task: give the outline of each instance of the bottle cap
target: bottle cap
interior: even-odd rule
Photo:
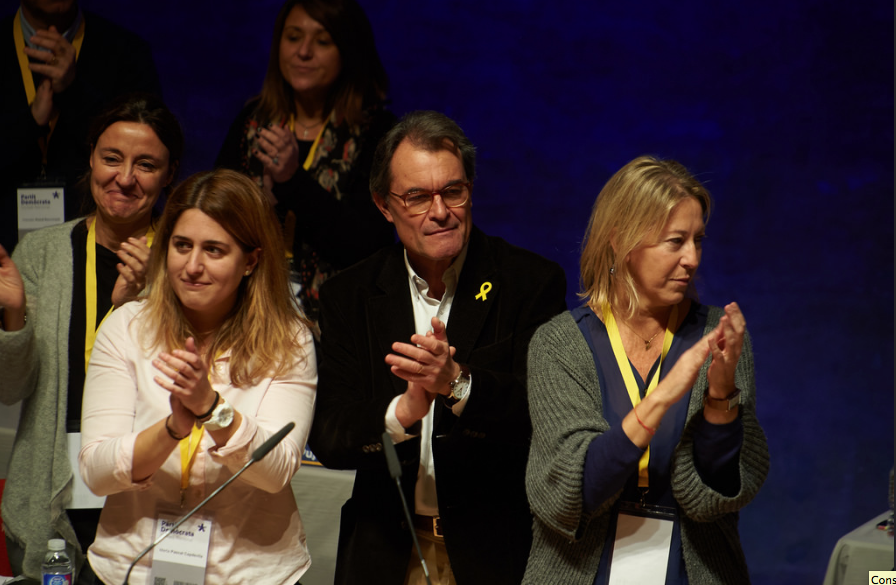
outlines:
[[[66,543],[64,539],[50,539],[48,542],[48,549],[52,551],[61,551],[65,550],[65,545]]]

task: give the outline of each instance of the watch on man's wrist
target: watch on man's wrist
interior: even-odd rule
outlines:
[[[724,398],[715,398],[709,395],[708,388],[704,395],[703,402],[703,406],[715,410],[723,411],[727,412],[737,407],[741,402],[740,396],[742,392],[736,387],[735,390]]]
[[[459,402],[465,396],[470,384],[470,376],[460,369],[456,378],[449,383],[450,394],[444,397],[445,405],[450,408]]]
[[[200,421],[205,429],[211,431],[221,430],[230,426],[234,419],[234,408],[221,396],[217,404],[214,408],[209,417]]]

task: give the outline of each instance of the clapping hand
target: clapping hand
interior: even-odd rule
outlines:
[[[62,92],[71,85],[75,78],[76,72],[76,50],[57,30],[52,26],[47,30],[39,30],[30,38],[34,44],[47,50],[36,49],[24,47],[25,54],[37,61],[29,63],[29,69],[45,77],[38,85],[35,100],[30,107],[36,122],[41,126],[47,125],[52,114],[53,104],[52,98],[54,94]]]
[[[291,179],[298,169],[300,164],[299,160],[297,139],[290,129],[277,125],[272,125],[267,127],[259,128],[257,143],[258,147],[254,152],[255,157],[262,162],[266,174],[269,174],[274,183],[282,183]]]
[[[184,349],[177,349],[170,352],[162,352],[153,361],[153,366],[163,375],[155,375],[154,381],[172,394],[172,412],[176,430],[180,433],[188,421],[191,429],[196,415],[202,414],[210,409],[215,399],[215,393],[208,378],[208,368],[197,350],[194,338],[190,336],[186,341]],[[174,398],[183,406],[185,411],[175,409]]]
[[[709,368],[708,374],[709,394],[714,398],[722,399],[734,392],[735,388],[734,376],[737,365],[741,355],[746,324],[745,319],[737,303],[730,303],[724,307],[725,314],[720,320],[719,324],[709,336],[708,342],[712,355],[712,361]]]
[[[445,332],[445,326],[438,318],[432,317],[432,331],[424,335],[415,334],[410,338],[411,343],[396,342],[392,346],[394,353],[387,355],[384,361],[391,366],[392,373],[404,380],[421,386],[428,392],[446,395],[450,393],[449,383],[457,377],[460,368],[453,359],[456,349],[449,345]]]
[[[147,238],[144,236],[139,238],[131,237],[121,243],[121,248],[115,253],[122,262],[116,265],[119,275],[115,283],[112,294],[113,305],[116,309],[126,302],[135,298],[144,289],[146,282],[146,274],[151,250],[147,244]]]
[[[709,339],[716,335],[718,327],[709,334],[705,336],[683,353],[666,376],[658,385],[653,393],[658,398],[662,398],[665,403],[671,406],[683,397],[693,386],[700,370],[710,352]]]
[[[450,391],[449,382],[455,379],[460,368],[453,360],[456,349],[449,345],[444,324],[438,318],[432,317],[432,330],[425,335],[414,334],[408,343],[395,342],[392,347],[395,353],[387,355],[384,361],[391,366],[391,372],[408,383],[408,388],[402,396],[396,409],[396,416],[403,426],[409,427],[428,413],[431,404],[437,393],[447,395]]]

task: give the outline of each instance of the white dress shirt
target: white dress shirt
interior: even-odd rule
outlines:
[[[432,317],[437,317],[447,326],[460,274],[467,252],[466,245],[452,264],[443,275],[442,280],[446,288],[441,300],[435,299],[429,296],[430,285],[417,274],[409,263],[406,250],[404,256],[407,270],[414,314],[416,334],[423,335],[432,330],[431,323]],[[415,513],[422,515],[435,516],[439,514],[436,487],[435,469],[433,460],[431,440],[433,428],[434,408],[443,408],[439,400],[434,400],[427,415],[422,419],[420,464],[415,491]],[[392,401],[387,410],[385,418],[386,429],[393,441],[398,443],[417,436],[416,434],[407,434],[396,415],[396,407],[402,395],[398,395]],[[460,416],[469,398],[472,380],[461,400],[451,408],[454,414]]]

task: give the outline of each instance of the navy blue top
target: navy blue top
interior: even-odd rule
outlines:
[[[622,490],[622,495],[614,505],[600,565],[594,585],[608,584],[619,502],[640,502],[679,510],[671,489],[671,460],[686,425],[690,391],[668,410],[650,443],[649,488],[645,494],[638,487],[638,463],[644,451],[631,442],[622,429],[622,420],[633,407],[614,354],[605,325],[588,306],[583,306],[571,311],[593,354],[600,388],[604,416],[611,429],[595,437],[589,446],[585,462],[583,482],[583,499],[586,511],[591,511]],[[739,417],[732,423],[720,425],[710,424],[699,413],[694,424],[694,454],[697,471],[706,483],[722,493],[735,494],[739,489],[738,457],[743,437],[742,423]],[[676,333],[659,376],[661,381],[683,353],[702,338],[709,308],[692,301],[690,309]],[[666,585],[687,585],[688,581],[682,555],[680,525],[677,516],[674,521],[669,561],[667,567]],[[642,399],[659,365],[659,357],[644,380],[632,365],[632,371]]]

